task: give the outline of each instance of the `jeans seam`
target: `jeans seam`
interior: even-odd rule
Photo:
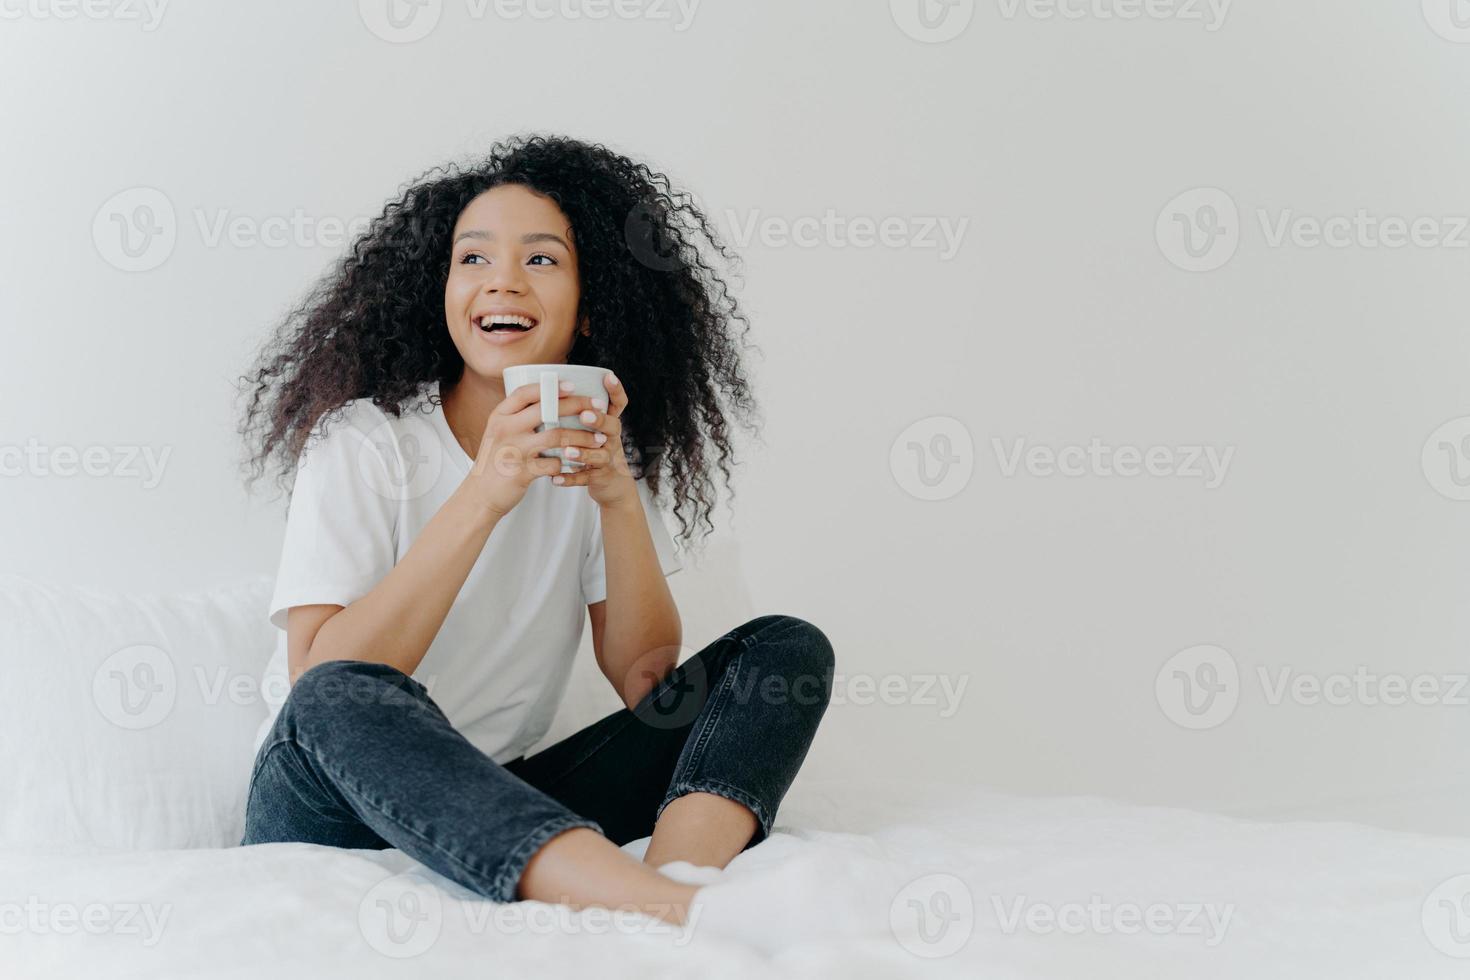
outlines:
[[[324,812],[313,803],[309,794],[296,787],[292,776],[287,776],[287,785],[295,795],[312,813],[317,819],[336,824],[351,823],[329,812]],[[292,760],[299,771],[297,778],[305,779],[317,794],[326,798],[328,806],[335,806],[332,790],[322,784],[321,778],[299,759]],[[271,744],[271,750],[285,746],[302,751],[302,747],[292,739],[284,738]],[[353,819],[361,825],[362,821],[353,814]],[[348,813],[352,813],[349,800]],[[339,789],[336,795],[342,795]],[[283,761],[282,765],[289,764]]]
[[[753,641],[758,637],[765,639],[766,628],[753,631],[742,638],[741,645],[742,650],[748,648]],[[777,633],[778,637],[803,623],[793,617],[786,617],[786,628]]]
[[[711,692],[704,707],[705,719],[693,741],[688,761],[675,776],[676,783],[682,778],[682,771],[693,770],[698,766],[725,705],[725,695],[729,688],[733,687],[740,661],[740,654],[744,651],[742,646],[731,658],[715,691]]]
[[[248,780],[245,798],[247,806],[260,772],[264,769],[267,760],[274,750],[283,744],[292,741],[284,737],[268,744],[263,744],[259,750]]]

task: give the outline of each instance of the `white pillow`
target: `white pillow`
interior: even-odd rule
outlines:
[[[0,575],[0,827],[0,848],[91,850],[102,848],[152,849],[232,846],[239,843],[255,730],[265,713],[257,678],[276,641],[266,613],[273,580],[264,574],[205,589],[166,595],[129,594],[48,583],[18,575]]]

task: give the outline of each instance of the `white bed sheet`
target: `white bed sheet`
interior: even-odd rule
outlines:
[[[1469,976],[1470,913],[1454,877],[1470,873],[1470,839],[1411,835],[1340,823],[1266,823],[1088,798],[1025,798],[972,789],[884,781],[881,787],[803,780],[791,791],[772,839],[737,857],[726,874],[772,883],[766,901],[785,904],[794,893],[853,888],[845,867],[879,862],[892,883],[918,882],[902,895],[888,884],[868,894],[832,896],[910,915],[912,899],[925,910],[926,940],[899,942],[892,933],[790,946],[773,957],[696,928],[692,937],[605,930],[610,919],[533,903],[498,907],[423,869],[398,851],[347,851],[294,843],[225,849],[79,854],[0,852],[0,973],[7,977],[218,978],[537,977],[1040,977],[1461,978]],[[792,922],[818,922],[823,908],[790,907]],[[1128,917],[1127,908],[1155,906],[1152,929]],[[386,936],[386,906],[402,927]],[[1068,928],[1048,927],[1048,916],[1061,916]],[[792,890],[791,868],[806,879]]]

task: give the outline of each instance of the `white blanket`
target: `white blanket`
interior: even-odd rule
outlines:
[[[798,924],[819,925],[828,910],[796,896],[826,895],[848,907],[860,901],[899,930],[789,946],[772,957],[702,929],[679,934],[636,920],[536,903],[490,904],[394,851],[349,851],[293,843],[224,849],[72,854],[0,853],[0,975],[10,978],[249,977],[264,980],[398,977],[788,977],[1185,978],[1464,978],[1470,969],[1470,876],[1470,839],[1425,837],[1338,823],[1269,824],[1085,798],[1032,799],[929,785],[859,786],[798,781],[781,812],[776,835],[733,861],[726,878],[771,883],[762,898]],[[888,884],[854,896],[854,874],[856,867],[881,868]]]

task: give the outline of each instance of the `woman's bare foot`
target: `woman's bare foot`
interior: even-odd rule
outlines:
[[[686,922],[696,887],[673,879],[625,852],[606,838],[591,829],[578,827],[553,836],[535,855],[527,865],[518,885],[518,898],[568,905],[578,909],[593,906],[614,909],[633,909],[658,920],[679,924]]]

